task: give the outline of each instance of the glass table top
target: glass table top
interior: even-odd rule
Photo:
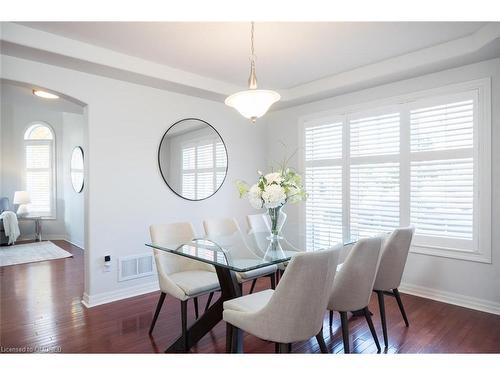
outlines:
[[[299,236],[293,241],[284,237],[272,238],[268,232],[264,232],[242,233],[238,232],[231,235],[208,236],[204,238],[194,239],[186,243],[179,244],[171,243],[149,243],[145,245],[156,250],[178,255],[225,268],[238,272],[246,272],[275,264],[279,264],[289,261],[295,254],[306,250],[305,245],[305,238]]]

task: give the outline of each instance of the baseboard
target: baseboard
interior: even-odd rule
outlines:
[[[403,283],[398,289],[404,293],[442,302],[489,313],[500,315],[500,303],[468,296],[420,286],[412,284]]]
[[[85,250],[84,249],[83,245],[73,241],[66,235],[60,234],[62,235],[54,234],[42,234],[42,240],[50,240],[48,241],[55,240],[63,240],[83,250]],[[20,236],[17,241],[34,240],[34,238],[31,234],[30,236]]]
[[[122,288],[114,291],[102,293],[91,295],[84,293],[83,298],[81,302],[85,307],[89,308],[132,297],[157,291],[159,290],[159,285],[157,281],[126,288]]]
[[[85,250],[83,246],[83,244],[80,244],[76,242],[71,241],[69,238],[70,237],[65,237],[63,240],[81,249],[81,250]]]
[[[67,238],[66,235],[60,234],[61,235],[55,234],[43,234],[42,232],[42,240],[66,240],[67,242]],[[28,236],[21,236],[17,239],[16,243],[18,241],[32,240],[36,240],[35,239],[34,235],[30,235]]]

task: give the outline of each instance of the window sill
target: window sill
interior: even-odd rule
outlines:
[[[413,245],[410,250],[410,253],[413,253],[453,259],[469,261],[490,264],[492,263],[491,257],[491,253],[489,254],[482,252],[463,251],[463,250],[444,248],[434,247],[426,245]]]
[[[57,217],[53,216],[44,216],[43,214],[31,213],[30,213],[28,217],[18,217],[18,221],[20,219],[31,219],[34,217],[38,217],[43,221],[53,221],[57,220]]]

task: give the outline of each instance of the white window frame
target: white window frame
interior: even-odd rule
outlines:
[[[463,93],[474,91],[476,96],[475,100],[474,139],[473,155],[475,166],[474,170],[473,231],[473,250],[465,250],[453,245],[453,241],[439,245],[428,243],[420,236],[415,236],[410,252],[427,255],[487,263],[491,263],[491,77],[459,83],[431,89],[340,108],[333,110],[310,114],[299,118],[299,148],[300,152],[299,165],[300,170],[305,171],[305,128],[330,121],[343,121],[343,203],[343,234],[344,242],[349,242],[350,208],[350,179],[349,130],[347,125],[348,117],[351,113],[359,113],[363,112],[372,113],[381,109],[395,107],[401,111],[400,126],[400,226],[408,225],[410,220],[410,145],[409,141],[410,133],[409,111],[418,100],[419,105],[425,100],[434,101],[442,96],[459,96]],[[299,220],[304,235],[306,226],[306,207],[302,204]],[[374,161],[382,160],[388,156],[367,157]]]
[[[30,211],[29,215],[40,216],[42,220],[57,220],[57,187],[56,172],[57,168],[56,161],[56,134],[52,126],[46,122],[42,121],[35,121],[28,124],[25,128],[23,134],[23,156],[24,182],[25,190],[27,190],[27,172],[28,172],[26,156],[26,146],[31,145],[50,144],[51,164],[51,183],[50,212],[40,212]],[[48,128],[52,134],[52,140],[39,140],[25,139],[25,133],[35,125],[42,125]]]

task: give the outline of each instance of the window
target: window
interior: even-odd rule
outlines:
[[[189,199],[203,199],[213,194],[222,183],[225,177],[227,161],[225,147],[221,141],[213,139],[202,139],[195,142],[190,142],[182,146],[182,195]]]
[[[349,130],[349,140],[350,152],[348,162],[350,169],[350,239],[372,236],[382,232],[388,231],[399,225],[399,145],[400,113],[387,109],[380,112],[350,114],[346,119]]]
[[[306,202],[306,247],[314,249],[327,247],[342,240],[342,122],[333,120],[316,126],[306,127],[305,132],[305,154],[306,162],[305,185],[310,197]]]
[[[412,224],[417,228],[411,251],[429,254],[491,263],[491,198],[490,101],[489,80],[480,80],[431,91],[423,92],[354,109],[346,109],[328,118],[305,120],[303,129],[305,185],[309,195],[304,212],[306,247],[310,249],[324,248],[340,241],[348,241],[388,232],[397,227]]]
[[[463,98],[437,100],[432,103],[414,103],[410,109],[410,176],[411,180],[410,207],[410,220],[416,227],[421,240],[428,244],[436,243],[441,246],[467,250],[473,248],[473,216],[475,195],[474,182],[474,136],[475,100],[474,95],[464,95]]]
[[[30,193],[31,202],[28,206],[29,213],[49,218],[55,217],[55,159],[54,136],[52,129],[47,124],[41,123],[36,123],[28,127],[24,135],[25,159],[25,173],[26,190]]]

